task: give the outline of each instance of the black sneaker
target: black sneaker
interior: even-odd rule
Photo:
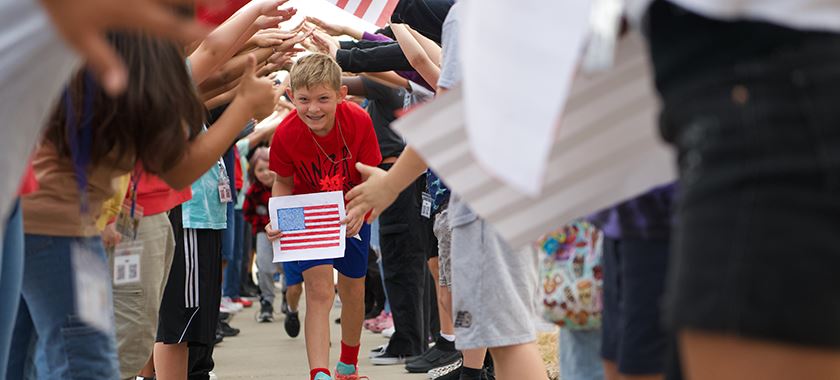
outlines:
[[[220,320],[220,331],[223,337],[232,337],[237,335],[241,332],[238,328],[234,328],[230,326],[227,322],[221,322]]]
[[[273,322],[274,318],[273,313],[274,312],[272,304],[266,301],[262,301],[260,310],[257,316],[257,322],[262,323],[266,323]]]
[[[407,360],[414,358],[414,356],[400,355],[391,353],[386,351],[385,353],[376,357],[370,358],[370,362],[375,365],[390,365],[405,364]]]
[[[458,351],[443,350],[436,345],[428,350],[422,355],[415,360],[407,363],[405,367],[409,373],[426,373],[432,369],[448,365],[456,362],[461,359],[461,353]]]
[[[221,321],[228,322],[232,319],[232,315],[230,313],[224,312],[220,312],[219,315],[219,320]]]
[[[459,358],[456,362],[447,365],[432,369],[427,373],[429,378],[432,380],[459,380],[461,375],[461,370],[463,366],[463,360]]]
[[[285,330],[290,337],[294,338],[298,336],[300,332],[300,322],[298,312],[289,312],[286,316],[284,326]]]

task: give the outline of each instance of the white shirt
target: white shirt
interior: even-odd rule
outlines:
[[[47,117],[51,110],[66,81],[78,66],[79,60],[63,42],[56,32],[51,22],[36,0],[0,0],[0,122],[0,173],[4,177],[0,184],[0,237],[4,230],[11,206],[16,198],[24,170]]]
[[[708,17],[723,20],[747,19],[772,23],[796,29],[819,31],[829,31],[840,32],[840,0],[675,0],[667,0],[689,10]],[[626,0],[629,17],[636,21],[640,20],[653,0]]]

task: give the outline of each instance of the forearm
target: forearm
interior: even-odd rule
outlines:
[[[199,85],[199,91],[203,94],[213,94],[212,97],[222,93],[231,88],[230,84],[240,78],[247,67],[247,60],[248,54],[254,54],[258,64],[265,61],[274,52],[269,48],[260,48],[234,57],[225,63],[209,77],[204,82]],[[217,90],[224,89],[221,91]]]
[[[434,63],[418,40],[414,36],[406,26],[402,25],[393,25],[392,29],[401,49],[411,65],[423,78],[428,83],[437,83],[440,71],[439,67]]]
[[[293,177],[280,177],[278,176],[275,180],[272,189],[272,197],[292,195],[293,190]]]
[[[431,40],[413,29],[409,29],[409,31],[415,39],[422,47],[426,53],[438,67],[441,65],[441,47]]]
[[[190,56],[193,67],[193,78],[196,83],[201,83],[218,67],[229,59],[236,51],[236,43],[241,40],[246,33],[252,27],[254,22],[260,14],[259,8],[255,6],[246,6],[212,32],[208,36]],[[247,36],[244,41],[251,37]]]
[[[237,87],[235,84],[221,94],[216,95],[210,99],[205,101],[204,104],[207,109],[213,109],[220,106],[231,102],[236,96]]]
[[[409,81],[396,73],[392,71],[388,72],[375,72],[363,73],[362,75],[373,80],[377,82],[394,88],[401,89],[409,89]]]
[[[211,128],[197,136],[187,147],[186,151],[178,163],[171,169],[160,176],[167,184],[176,189],[180,189],[190,185],[214,165],[229,147],[251,118],[253,113],[251,105],[241,98],[237,97]]]
[[[385,182],[388,187],[397,193],[401,192],[407,188],[422,174],[426,171],[428,167],[426,163],[411,146],[408,145],[391,168],[387,172]]]

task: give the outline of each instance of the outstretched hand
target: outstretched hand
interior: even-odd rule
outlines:
[[[347,205],[346,218],[341,222],[349,225],[355,218],[362,219],[369,211],[371,213],[367,220],[369,224],[394,202],[399,194],[399,191],[394,190],[388,183],[388,177],[387,172],[379,168],[365,165],[361,163],[356,163],[356,168],[362,175],[364,182],[354,188],[346,194]]]
[[[107,31],[118,29],[141,30],[151,34],[185,43],[199,40],[205,37],[210,30],[197,21],[183,18],[179,16],[172,4],[193,5],[194,1],[190,0],[125,0],[121,1],[103,0],[39,0],[64,40],[84,58],[106,92],[113,96],[120,94],[127,87],[128,75],[125,65],[105,38]],[[221,0],[203,0],[213,5]]]
[[[252,110],[252,116],[257,119],[263,119],[273,113],[278,95],[273,88],[273,81],[267,78],[257,76],[257,65],[256,58],[253,54],[249,54],[247,66],[241,80],[239,87],[237,96],[240,97],[250,105]]]
[[[344,27],[341,25],[330,23],[327,22],[315,17],[308,16],[304,19],[308,22],[310,22],[328,34],[332,36],[339,36],[345,34]]]

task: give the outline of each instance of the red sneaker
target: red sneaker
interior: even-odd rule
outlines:
[[[238,297],[236,298],[232,298],[232,300],[233,302],[241,304],[244,308],[247,308],[252,307],[253,303],[254,302]]]

